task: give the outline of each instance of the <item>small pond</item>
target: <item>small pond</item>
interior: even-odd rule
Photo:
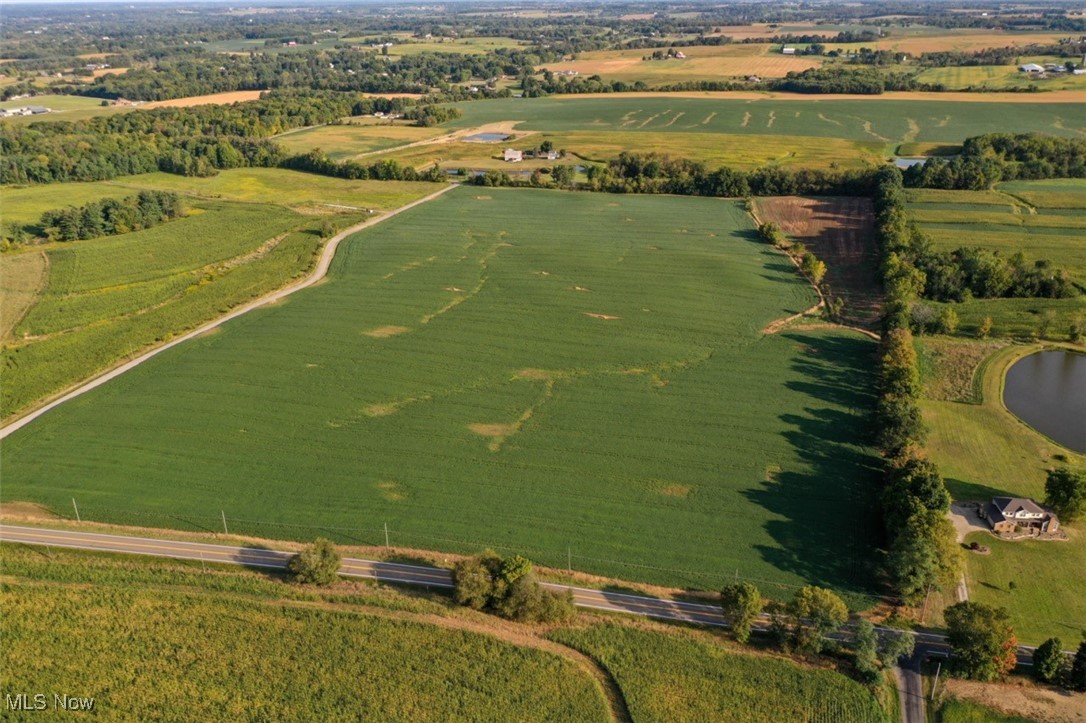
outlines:
[[[1004,402],[1009,410],[1028,424],[1055,441],[1077,452],[1086,453],[1086,355],[1065,351],[1043,351],[1028,356],[1014,363],[1007,372],[1004,389]]]
[[[926,162],[929,159],[925,157],[894,157],[894,164],[901,169],[906,169],[916,165],[920,165]]]
[[[497,142],[505,140],[510,137],[506,134],[498,133],[478,133],[464,138],[465,141],[474,142]]]

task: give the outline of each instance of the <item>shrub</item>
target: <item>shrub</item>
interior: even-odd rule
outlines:
[[[294,581],[303,584],[311,584],[321,586],[331,585],[337,578],[341,560],[341,556],[335,548],[332,542],[324,538],[318,538],[291,559],[288,565],[288,569]]]

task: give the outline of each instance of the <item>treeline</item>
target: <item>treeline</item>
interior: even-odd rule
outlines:
[[[909,309],[917,301],[920,273],[907,259],[915,233],[906,216],[904,187],[899,169],[889,167],[878,170],[874,198],[877,230],[882,260],[880,273],[885,293],[884,333],[878,356],[878,400],[876,410],[877,444],[886,461],[886,474],[880,498],[889,551],[886,570],[892,590],[908,603],[916,603],[932,589],[946,589],[956,584],[963,565],[953,526],[946,515],[951,500],[937,466],[924,456],[926,432],[918,402],[921,391],[919,370],[909,322]]]
[[[91,239],[106,236],[117,235],[149,228],[184,215],[185,210],[180,197],[176,193],[157,191],[143,191],[120,199],[104,199],[90,202],[80,207],[71,207],[43,212],[36,227],[45,240],[62,242]],[[26,243],[35,231],[34,226],[15,228],[12,233],[12,244]]]
[[[812,169],[787,169],[769,166],[746,171],[723,167],[711,170],[702,162],[674,158],[654,153],[642,154],[624,151],[605,166],[592,166],[587,169],[587,189],[617,193],[660,193],[701,196],[734,197],[804,194],[817,195],[869,195],[872,189],[872,174],[868,171],[851,171]]]
[[[0,184],[18,184],[107,180],[118,176],[160,171],[205,177],[225,168],[278,165],[285,158],[282,149],[267,138],[287,130],[332,122],[343,117],[378,112],[398,112],[408,114],[421,123],[452,117],[453,110],[426,106],[414,108],[409,100],[370,98],[344,93],[275,91],[253,102],[224,106],[207,105],[190,108],[166,108],[87,119],[75,122],[53,121],[24,125],[0,124]]]
[[[930,158],[925,163],[911,167],[904,172],[904,182],[908,187],[968,190],[983,190],[1000,181],[1060,178],[1086,178],[1086,139],[1061,137],[1035,133],[996,133],[969,138],[963,144],[961,154],[951,158]]]
[[[886,91],[931,90],[938,89],[918,83],[910,73],[883,73],[874,68],[830,66],[829,67],[813,68],[800,72],[790,71],[786,77],[769,83],[769,87],[773,90],[812,94],[853,94],[876,95]]]
[[[319,149],[314,149],[306,153],[284,158],[279,167],[352,180],[368,180],[427,181],[435,182],[447,180],[447,175],[435,165],[424,171],[418,171],[414,167],[402,165],[394,160],[387,160],[366,164],[359,161],[351,161],[337,162],[330,159]]]
[[[916,257],[916,266],[924,275],[924,298],[945,302],[960,302],[975,298],[1071,298],[1079,294],[1068,273],[1055,267],[1047,260],[1040,260],[1028,265],[1020,251],[1008,258],[994,251],[978,247],[964,247],[951,251],[942,252],[931,250],[930,244],[921,239],[921,248]]]

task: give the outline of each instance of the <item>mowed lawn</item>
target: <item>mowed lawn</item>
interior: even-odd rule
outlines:
[[[541,561],[636,580],[712,586],[738,575],[761,582],[768,593],[788,598],[792,585],[812,582],[848,591],[871,591],[877,523],[870,511],[878,463],[863,445],[872,396],[868,381],[874,344],[862,336],[840,330],[796,331],[763,338],[765,324],[811,306],[814,295],[779,254],[758,241],[750,217],[731,200],[462,188],[354,237],[341,247],[327,282],[228,323],[220,332],[186,343],[42,417],[5,440],[3,499],[36,501],[67,511],[75,495],[85,518],[215,529],[224,510],[232,531],[299,540],[321,533],[342,541],[383,543],[386,522],[394,545],[472,552],[487,544]]]
[[[1030,497],[1043,502],[1046,471],[1064,462],[1058,456],[1076,466],[1086,463],[1086,458],[1057,445],[1018,420],[1002,405],[1001,394],[1003,374],[1010,363],[1029,349],[1009,345],[991,354],[976,372],[975,386],[980,393],[980,404],[926,399],[921,404],[929,429],[927,449],[946,477],[948,489],[957,501],[983,501],[997,495]],[[985,533],[974,534],[968,539],[991,547],[990,556],[966,554],[970,598],[1008,608],[1021,641],[1036,645],[1052,634],[1075,641],[1086,618],[1086,602],[1080,592],[1086,585],[1086,542],[1082,522],[1068,528],[1069,542],[1002,542]],[[968,375],[950,365],[942,371],[968,380]],[[943,341],[941,346],[972,346],[972,341]],[[924,386],[929,390],[939,380],[926,377]],[[1016,582],[1016,590],[1010,590],[1009,582]]]
[[[829,99],[825,100],[753,99],[714,97],[645,96],[616,94],[612,97],[551,96],[546,98],[489,100],[455,104],[464,115],[446,125],[450,128],[468,128],[501,121],[521,121],[517,130],[576,131],[682,132],[801,136],[901,143],[906,141],[959,142],[965,138],[991,132],[1043,132],[1073,138],[1086,129],[1086,103],[1032,103],[1020,104],[918,100],[900,100],[889,97],[855,100]]]

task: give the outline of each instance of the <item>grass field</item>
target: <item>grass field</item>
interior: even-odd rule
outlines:
[[[36,250],[18,254],[11,254],[0,257],[0,298],[3,302],[0,306],[0,341],[7,341],[10,333],[33,304],[45,283],[48,267],[48,260],[43,252]]]
[[[934,718],[937,723],[1030,723],[1030,719],[1013,716],[1007,716],[991,709],[969,701],[952,698],[943,703],[936,713]]]
[[[217,711],[212,717],[239,720],[333,720],[348,716],[387,721],[506,720],[608,721],[607,701],[593,675],[571,659],[531,644],[517,644],[472,630],[469,623],[451,617],[443,604],[347,582],[323,594],[288,585],[252,571],[212,569],[202,572],[200,565],[161,560],[130,560],[58,550],[44,554],[38,549],[4,546],[5,582],[0,597],[5,613],[0,683],[5,690],[40,691],[53,691],[95,699],[95,716],[105,720],[154,719],[166,710],[185,710],[195,699]]]
[[[501,121],[521,121],[516,129],[561,132],[577,131],[674,132],[799,136],[893,143],[920,141],[957,143],[968,137],[996,131],[1042,132],[1073,137],[1086,130],[1086,104],[1032,102],[1015,104],[879,98],[868,100],[810,100],[750,99],[719,97],[631,96],[617,94],[612,97],[589,97],[564,96],[530,99],[502,99],[456,104],[464,115],[445,126],[449,128],[469,128]]]
[[[156,173],[91,184],[59,184],[4,190],[5,221],[31,224],[45,210],[107,197],[120,198],[145,188],[167,189],[200,197],[189,200],[190,214],[185,218],[142,231],[112,237],[34,247],[0,256],[5,282],[0,290],[5,322],[15,326],[4,342],[3,358],[7,366],[0,402],[5,418],[122,359],[285,282],[307,269],[322,241],[316,231],[320,220],[302,214],[315,213],[341,228],[366,216],[361,209],[389,210],[425,194],[434,185],[340,180],[275,169],[242,169],[203,179]],[[32,267],[43,252],[47,259],[45,279]],[[253,203],[260,198],[272,203]]]
[[[997,350],[976,370],[974,385],[979,389],[980,404],[924,399],[921,405],[929,428],[928,452],[944,473],[948,488],[955,499],[981,501],[997,495],[1025,496],[1043,501],[1046,470],[1059,463],[1058,454],[1076,465],[1086,464],[1086,459],[1048,440],[1011,415],[1002,404],[1002,378],[1010,363],[1035,347],[1012,345]],[[966,555],[970,598],[1007,607],[1023,642],[1037,644],[1050,634],[1075,639],[1086,617],[1086,602],[1079,593],[1086,585],[1086,542],[1079,527],[1068,528],[1070,542],[1001,542],[984,533],[970,537],[993,548],[990,556]],[[975,342],[938,340],[946,355],[954,355],[946,346],[974,347]],[[974,363],[977,357],[967,349],[957,355],[965,364]],[[926,367],[925,392],[942,380],[930,378],[932,368]],[[1013,593],[1007,588],[1011,580],[1019,584]]]
[[[908,209],[911,217],[940,250],[951,250],[965,246],[979,246],[997,251],[1006,256],[1021,252],[1028,262],[1044,259],[1067,271],[1079,286],[1086,286],[1086,222],[1081,211],[1086,207],[1086,181],[1079,179],[1062,179],[1054,181],[1027,181],[999,184],[995,190],[979,191],[910,190]],[[1086,296],[1067,299],[974,299],[952,306],[961,319],[961,330],[974,332],[986,316],[993,318],[993,334],[1022,337],[1034,334],[1044,318],[1050,320],[1047,338],[1062,339],[1073,322],[1086,320]]]
[[[1008,89],[1034,87],[1040,90],[1086,90],[1086,76],[1076,76],[1070,73],[1054,74],[1041,78],[1019,71],[1018,64],[999,66],[961,66],[941,68],[930,68],[917,75],[917,81],[924,83],[942,83],[947,89],[960,90],[972,87],[992,89]],[[1029,62],[1041,64],[1051,62],[1066,62],[1062,59],[1053,57],[1023,57],[1019,64]]]
[[[370,124],[360,125],[353,124],[347,125],[322,126],[295,132],[290,132],[276,137],[275,141],[292,153],[303,153],[315,148],[321,148],[332,160],[346,160],[362,154],[391,148],[441,135],[443,131],[438,128],[425,128],[409,125]]]
[[[771,78],[784,76],[789,72],[798,72],[821,65],[821,60],[808,56],[788,56],[774,51],[774,47],[767,44],[736,44],[717,46],[695,46],[678,48],[687,57],[662,60],[645,60],[653,53],[652,49],[592,51],[578,54],[577,60],[540,65],[540,69],[546,69],[555,72],[575,71],[583,76],[600,75],[604,80],[633,82],[642,81],[651,87],[680,82],[704,80],[719,80],[729,77],[746,77],[752,75]]]
[[[663,632],[609,624],[580,629],[563,629],[552,634],[552,638],[586,653],[606,667],[622,690],[633,721],[731,721],[747,723],[787,721],[835,721],[850,723],[885,721],[885,714],[870,691],[860,684],[836,672],[801,667],[786,659],[737,653],[720,645],[707,636]]]
[[[24,124],[37,122],[58,120],[73,121],[99,116],[131,111],[133,107],[101,106],[102,99],[70,95],[40,95],[29,98],[0,102],[0,108],[7,109],[28,106],[43,106],[49,108],[54,112],[35,116],[14,116],[0,119],[0,123]]]
[[[4,500],[28,499],[66,510],[74,491],[84,517],[192,528],[220,510],[260,536],[296,539],[318,529],[341,540],[380,539],[386,522],[397,545],[471,552],[485,544],[526,553],[543,563],[659,583],[715,585],[736,574],[763,582],[768,593],[788,596],[791,585],[812,582],[850,591],[870,591],[875,524],[868,510],[877,464],[862,442],[871,396],[866,377],[874,344],[855,333],[828,329],[762,336],[767,323],[811,306],[815,297],[786,260],[756,239],[752,222],[736,201],[463,188],[358,235],[341,247],[328,280],[273,307],[246,314],[214,334],[179,346],[42,417],[5,440]]]

